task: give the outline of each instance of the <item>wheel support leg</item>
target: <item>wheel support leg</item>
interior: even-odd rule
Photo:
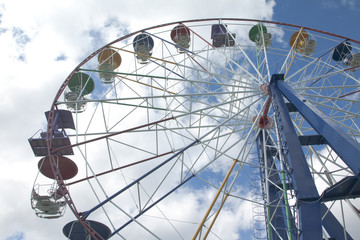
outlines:
[[[341,129],[331,120],[327,116],[317,109],[304,98],[300,95],[291,89],[289,85],[283,81],[282,74],[273,75],[273,79],[277,79],[272,83],[274,89],[275,85],[283,95],[289,100],[316,131],[325,138],[327,142],[331,147],[353,172],[355,176],[360,176],[360,161],[355,156],[360,156],[360,144],[355,140],[348,135]]]
[[[281,132],[283,145],[289,151],[283,151],[285,159],[286,159],[291,170],[290,174],[292,178],[294,189],[296,193],[299,224],[298,228],[300,239],[322,239],[321,209],[319,201],[305,202],[300,200],[309,198],[318,199],[319,197],[314,181],[312,177],[303,152],[301,146],[300,141],[296,133],[289,114],[286,107],[282,94],[277,86],[276,82],[283,79],[283,75],[276,74],[272,76],[270,86],[274,110],[278,127],[282,128]]]

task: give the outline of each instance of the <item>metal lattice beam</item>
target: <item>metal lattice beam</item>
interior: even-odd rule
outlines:
[[[306,161],[306,159],[302,150],[300,141],[296,133],[287,108],[282,95],[278,87],[278,82],[282,82],[284,76],[282,73],[273,75],[270,83],[273,105],[278,126],[282,129],[281,131],[283,144],[288,150],[286,155],[288,163],[291,169],[290,176],[291,174],[294,189],[296,193],[296,197],[298,200],[297,205],[299,216],[299,227],[300,239],[322,239],[321,209],[319,201],[305,202],[300,200],[309,198],[318,199],[319,197],[315,183],[312,177]]]

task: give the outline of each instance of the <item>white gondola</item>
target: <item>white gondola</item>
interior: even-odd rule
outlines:
[[[58,218],[63,216],[65,211],[66,203],[64,198],[56,189],[56,183],[51,185],[38,185],[33,189],[31,197],[31,204],[33,209],[34,209],[37,216],[43,218]]]

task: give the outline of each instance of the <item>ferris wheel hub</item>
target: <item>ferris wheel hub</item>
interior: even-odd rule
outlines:
[[[255,122],[257,120],[257,127],[261,128],[262,129],[269,129],[273,127],[273,121],[270,117],[266,116],[261,116],[258,120],[256,119],[259,117],[255,116],[253,118],[253,122]]]
[[[269,87],[269,83],[263,83],[265,84],[261,84],[259,88],[260,88],[260,91],[266,95],[269,95],[270,94]]]

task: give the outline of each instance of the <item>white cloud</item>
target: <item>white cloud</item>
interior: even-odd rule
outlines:
[[[355,0],[341,0],[342,5],[345,5],[343,6],[348,7],[353,10],[360,10],[360,5],[359,1]]]
[[[0,89],[0,122],[2,131],[0,140],[1,148],[0,179],[3,184],[0,186],[2,211],[0,215],[0,239],[12,239],[16,236],[24,236],[20,239],[49,239],[49,235],[60,240],[62,236],[61,227],[73,219],[72,215],[69,210],[65,217],[59,220],[46,220],[37,218],[30,206],[30,195],[32,184],[36,174],[36,166],[38,159],[34,157],[27,141],[38,129],[44,128],[45,120],[43,113],[49,109],[56,93],[62,82],[81,60],[96,49],[112,40],[130,32],[166,22],[188,19],[219,17],[250,18],[271,19],[275,2],[262,0],[230,1],[216,1],[209,4],[209,1],[184,1],[173,4],[163,1],[108,1],[99,3],[98,1],[47,1],[41,0],[29,1],[14,0],[3,3],[0,7],[0,64],[2,68],[0,75],[2,85]],[[242,216],[244,210],[237,209],[236,217]],[[192,207],[199,209],[200,205]],[[178,200],[183,201],[183,196]],[[223,215],[228,216],[229,212]]]
[[[338,6],[337,2],[330,0],[326,0],[322,2],[323,6],[327,8],[333,8],[331,9],[335,8],[338,8]]]
[[[351,11],[360,11],[360,2],[356,0],[344,0],[338,1],[330,0],[326,0],[322,2],[322,3],[324,7],[332,9],[336,9],[341,7],[345,7],[347,9]]]

